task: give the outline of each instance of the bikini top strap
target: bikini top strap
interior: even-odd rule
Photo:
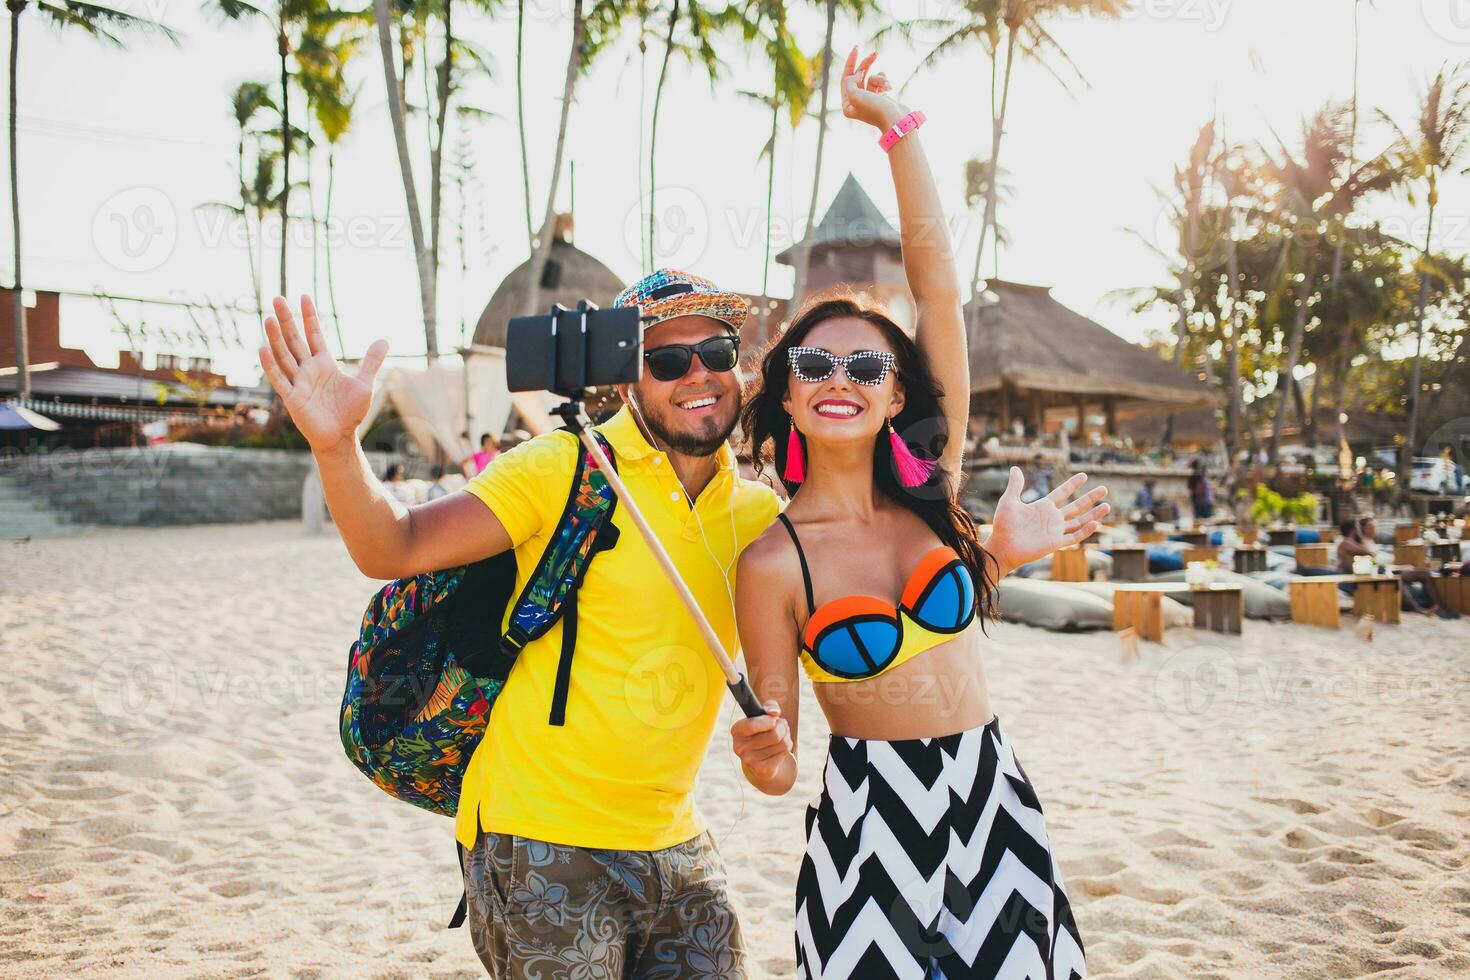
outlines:
[[[795,546],[800,563],[810,613],[815,614],[814,592],[807,562],[796,532],[793,525],[784,513],[779,513],[777,517],[785,527]]]

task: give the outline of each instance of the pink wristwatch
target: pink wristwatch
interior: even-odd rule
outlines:
[[[926,120],[924,115],[919,109],[910,112],[899,120],[879,138],[879,146],[886,152],[900,139],[908,133],[919,127]]]

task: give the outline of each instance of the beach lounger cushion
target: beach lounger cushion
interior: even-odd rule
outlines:
[[[1291,618],[1291,597],[1284,591],[1251,577],[1224,570],[1216,570],[1214,574],[1218,582],[1243,585],[1246,618],[1287,620]],[[1158,581],[1181,582],[1185,581],[1185,573],[1181,571],[1162,574],[1155,577]],[[1188,592],[1175,593],[1174,597],[1185,603],[1190,602]]]
[[[998,586],[998,609],[1003,620],[1054,630],[1112,629],[1113,610],[1109,600],[1075,587],[1079,583],[1061,583],[1008,576]]]

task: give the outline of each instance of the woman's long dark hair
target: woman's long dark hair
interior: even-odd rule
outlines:
[[[872,323],[883,335],[895,357],[897,378],[905,393],[904,409],[892,420],[894,428],[914,449],[914,433],[925,434],[919,449],[938,459],[950,436],[940,405],[941,389],[916,344],[881,307],[850,287],[836,286],[807,298],[787,328],[774,339],[761,358],[760,376],[742,402],[741,425],[757,475],[770,463],[778,475],[784,473],[792,419],[782,405],[790,384],[789,348],[803,344],[805,338],[818,324],[835,317],[856,317]],[[907,488],[900,481],[886,429],[876,438],[873,456],[873,480],[885,497],[918,515],[946,545],[954,549],[977,583],[976,604],[982,619],[994,617],[995,578],[986,565],[999,566],[981,545],[975,520],[955,499],[959,476],[935,466],[929,479],[919,487]],[[790,496],[800,485],[780,477]]]

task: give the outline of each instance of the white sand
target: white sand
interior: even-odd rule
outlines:
[[[450,821],[387,799],[349,766],[335,732],[347,647],[374,584],[357,573],[334,535],[309,540],[290,522],[246,526],[110,530],[26,544],[0,542],[0,659],[6,674],[0,712],[0,976],[482,976],[466,932],[441,928],[460,893]],[[1125,664],[1112,634],[1064,636],[1006,624],[994,630],[987,663],[997,710],[1041,798],[1095,975],[1165,977],[1466,976],[1470,966],[1470,624],[1412,618],[1365,644],[1350,633],[1248,622],[1244,639],[1178,629]],[[757,975],[792,975],[791,896],[801,848],[802,809],[816,792],[825,732],[812,704],[803,713],[801,782],[789,797],[772,801],[742,783],[722,723],[702,776],[700,799],[728,863]]]

